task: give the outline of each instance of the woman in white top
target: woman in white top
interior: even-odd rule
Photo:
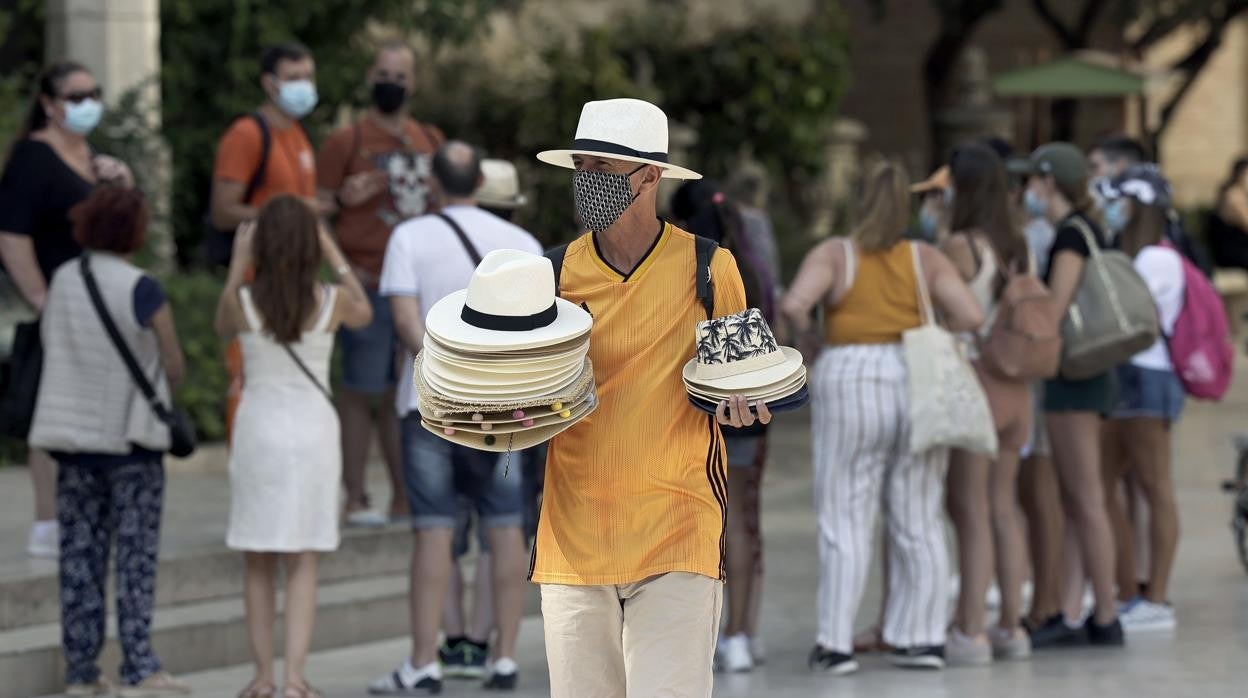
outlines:
[[[276,692],[273,676],[276,566],[280,558],[286,569],[286,657],[283,698],[313,698],[319,695],[304,678],[304,664],[310,645],[316,607],[318,553],[338,548],[338,505],[341,464],[338,417],[326,388],[335,330],[341,325],[359,329],[371,322],[371,307],[364,291],[339,249],[303,200],[284,195],[267,202],[255,223],[246,223],[237,231],[228,279],[217,308],[216,329],[224,340],[240,337],[247,380],[237,415],[230,456],[231,508],[227,545],[244,552],[246,615],[256,669],[255,679],[239,694],[243,698],[269,698]],[[337,272],[339,283],[330,285],[318,281],[322,260]]]
[[[986,664],[996,657],[1014,659],[1030,656],[1030,639],[1019,626],[1025,548],[1017,490],[1020,453],[1028,441],[1033,407],[1029,383],[994,375],[977,360],[976,340],[989,332],[1010,270],[1025,271],[1031,267],[1027,243],[1011,212],[1005,168],[999,156],[987,146],[972,143],[956,149],[950,158],[951,184],[954,193],[951,222],[952,233],[942,247],[968,283],[987,319],[977,332],[967,336],[969,352],[989,402],[998,435],[999,455],[995,462],[982,455],[956,450],[951,452],[947,484],[948,508],[958,536],[960,593],[946,649],[946,658],[951,665]],[[995,570],[1002,601],[999,623],[988,631],[986,620],[986,595]]]
[[[1168,186],[1153,169],[1135,168],[1125,173],[1113,189],[1120,196],[1108,203],[1105,212],[1108,225],[1117,233],[1121,249],[1133,258],[1135,269],[1146,282],[1156,304],[1163,334],[1154,344],[1117,369],[1118,400],[1103,430],[1103,466],[1107,506],[1115,532],[1119,571],[1119,597],[1124,603],[1121,621],[1125,629],[1168,628],[1175,626],[1174,610],[1167,604],[1168,583],[1177,545],[1178,516],[1171,470],[1171,424],[1181,416],[1185,391],[1174,370],[1165,337],[1172,334],[1184,301],[1185,287],[1184,264],[1180,253],[1163,241],[1168,222]],[[1139,486],[1149,506],[1149,570],[1147,588],[1138,596],[1132,530],[1119,493],[1121,483],[1129,474]]]

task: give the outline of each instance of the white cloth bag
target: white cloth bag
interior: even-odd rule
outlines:
[[[975,373],[966,357],[962,343],[951,333],[937,324],[921,263],[918,245],[911,243],[922,324],[903,333],[903,349],[908,372],[909,412],[911,423],[909,450],[913,455],[939,447],[952,447],[996,457],[998,447],[997,435],[986,397]]]

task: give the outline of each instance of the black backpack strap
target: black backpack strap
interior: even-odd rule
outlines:
[[[701,236],[695,236],[696,267],[695,273],[697,297],[702,303],[708,319],[714,319],[714,285],[710,268],[712,259],[719,246],[717,242]]]
[[[561,272],[569,242],[547,250],[543,255],[551,260],[555,282],[556,296],[561,296],[560,290]]]
[[[131,350],[120,333],[104,302],[97,283],[90,266],[90,257],[87,252],[79,257],[79,268],[92,304],[111,341],[130,374],[132,379],[159,419],[168,424],[172,417],[171,412],[158,396],[151,382],[143,372]]]
[[[443,212],[440,211],[435,214],[448,224],[456,235],[472,260],[475,267],[480,265],[482,261],[482,257],[461,228],[453,218]]]
[[[250,113],[246,118],[250,118],[256,122],[261,134],[261,153],[259,163],[248,184],[243,197],[243,203],[247,205],[264,181],[267,170],[267,165],[271,148],[271,134],[267,123],[259,111]]]

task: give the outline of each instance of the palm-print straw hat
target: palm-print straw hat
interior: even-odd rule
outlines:
[[[686,364],[683,370],[683,379],[687,385],[713,393],[742,394],[748,397],[757,392],[770,392],[791,387],[791,392],[797,392],[804,384],[805,371],[801,355],[797,350],[779,345],[759,310],[752,308],[736,314],[699,322],[696,328],[697,355]],[[769,400],[784,396],[772,394],[765,397]]]

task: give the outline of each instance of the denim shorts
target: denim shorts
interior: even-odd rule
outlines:
[[[370,289],[366,291],[373,311],[373,320],[369,326],[356,330],[343,327],[338,331],[338,340],[342,354],[342,387],[348,391],[371,395],[379,395],[394,387],[396,380],[395,364],[398,341],[390,306],[389,299]]]
[[[411,413],[402,420],[402,454],[404,475],[414,529],[437,528],[455,529],[461,512],[460,497],[466,497],[471,507],[477,512],[480,525],[486,528],[501,526],[521,526],[523,521],[522,468],[518,453],[510,453],[510,464],[505,466],[507,454],[493,454],[467,448],[439,438],[421,427],[419,413]]]
[[[1173,422],[1179,418],[1183,408],[1185,390],[1174,371],[1140,367],[1128,363],[1117,367],[1118,398],[1111,416],[1116,419],[1137,418],[1156,418]]]

